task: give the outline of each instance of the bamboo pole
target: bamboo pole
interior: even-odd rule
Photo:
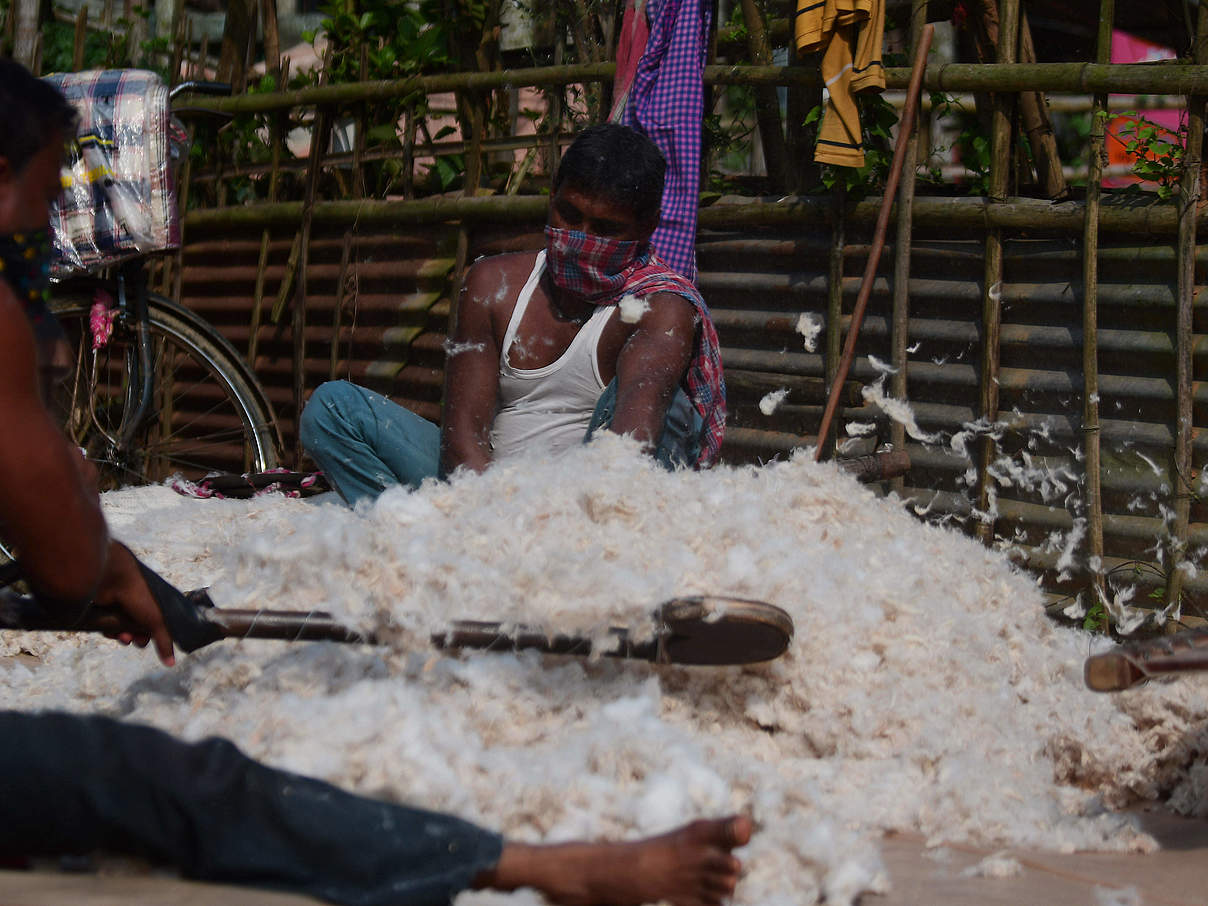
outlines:
[[[343,309],[347,299],[346,288],[352,252],[354,225],[349,223],[344,230],[341,243],[341,254],[332,319],[332,329],[330,343],[329,380],[335,380],[338,375],[340,343]],[[366,184],[363,171],[363,159],[368,112],[363,102],[359,107],[355,128],[353,152],[353,184],[357,199],[366,195]],[[360,79],[365,81],[368,71],[368,46],[362,44],[359,65]]]
[[[295,297],[292,322],[293,348],[293,395],[295,427],[300,423],[300,418],[305,402],[306,311],[309,291],[309,248],[318,183],[324,155],[330,136],[332,115],[328,108],[322,107],[317,112],[309,150],[310,166],[307,173],[300,227],[296,247],[298,254],[297,289]],[[299,433],[295,430],[294,463],[300,462],[303,454]],[[320,79],[324,79],[330,71],[331,49],[329,45]]]
[[[771,184],[781,191],[787,190],[788,173],[787,156],[777,87],[769,85],[755,86],[755,101],[758,132],[761,141],[766,171]],[[772,54],[762,13],[754,0],[741,0],[742,13],[747,29],[749,55],[756,65],[769,65],[772,61]]]
[[[913,130],[923,75],[934,31],[931,26],[924,26],[915,54],[912,78],[901,120],[892,164],[887,180],[885,193],[874,231],[873,241],[857,298],[852,313],[842,357],[837,374],[832,379],[830,392],[819,430],[815,459],[819,462],[823,458],[827,434],[838,405],[840,393],[853,359],[859,332],[883,248],[893,201],[899,182],[909,136]]]
[[[900,194],[898,201],[894,253],[892,316],[891,363],[895,370],[891,378],[891,394],[895,399],[906,400],[908,392],[907,379],[907,349],[909,341],[909,285],[911,266],[912,220],[918,157],[919,129],[917,120],[916,127],[907,138]],[[916,54],[927,22],[927,0],[913,0],[909,28],[909,46],[912,57]],[[894,452],[905,450],[906,436],[904,426],[896,420],[891,425],[890,437]],[[892,480],[891,489],[901,493],[905,481],[899,476]]]
[[[562,123],[564,100],[564,89],[566,82],[548,83],[551,87],[557,87],[557,91],[547,92],[550,128],[547,170],[552,184],[560,161],[560,135]],[[561,67],[564,51],[564,40],[560,30],[555,42],[554,55],[555,68]],[[610,65],[610,69],[615,70],[615,65]]]
[[[981,64],[949,64],[930,67],[924,77],[924,89],[947,92],[997,92],[1040,91],[1056,93],[1191,94],[1208,82],[1208,65],[1100,64],[1089,63]],[[201,98],[185,95],[181,102],[218,113],[262,113],[280,109],[396,99],[415,93],[441,93],[459,90],[491,91],[513,87],[546,87],[613,80],[615,63],[563,65],[486,72],[452,73],[392,80],[337,84],[226,98]],[[821,87],[820,75],[810,67],[714,65],[705,67],[703,80],[706,85],[760,85]],[[908,87],[910,70],[892,66],[885,71],[888,90],[899,90]]]
[[[87,33],[88,13],[88,5],[82,5],[79,10],[75,19],[75,27],[73,47],[73,56],[72,69],[77,72],[81,71],[84,63]]]
[[[1193,369],[1194,326],[1193,313],[1195,294],[1196,217],[1201,195],[1201,166],[1206,96],[1199,94],[1187,98],[1187,137],[1177,198],[1179,210],[1176,343],[1176,424],[1172,476],[1175,515],[1171,541],[1166,588],[1166,605],[1177,605],[1182,596],[1191,502],[1194,492],[1192,485],[1192,439],[1194,418]],[[1208,4],[1200,3],[1193,56],[1198,65],[1208,61]]]
[[[410,201],[414,195],[414,152],[416,137],[417,117],[413,106],[408,106],[404,113],[404,132],[402,152],[403,198]]]
[[[1030,91],[1020,94],[1020,113],[1024,132],[1033,154],[1038,182],[1043,193],[1050,198],[1061,197],[1069,193],[1047,108],[1046,96],[1043,92]],[[1020,9],[1020,55],[1022,63],[1036,63],[1036,55],[1030,26],[1025,9]],[[1097,61],[1102,63],[1110,61],[1110,57]]]
[[[989,424],[998,418],[999,396],[998,390],[1001,322],[1000,294],[1003,276],[1003,245],[1001,228],[993,227],[986,234],[983,279],[981,368],[979,394],[979,414]],[[1011,148],[1011,98],[1000,93],[994,94],[991,130],[992,147],[988,194],[992,201],[1001,202],[1007,198]],[[987,544],[993,537],[994,521],[990,515],[992,491],[989,470],[997,446],[992,437],[985,435],[980,440],[977,466],[978,508],[985,515],[977,525],[977,534]],[[1001,5],[996,59],[1002,64],[1014,63],[1018,36],[1019,0],[1005,0]]]
[[[839,379],[842,344],[844,259],[846,242],[846,183],[839,179],[835,184],[831,197],[832,223],[832,237],[828,260],[826,337],[824,360],[824,371],[827,385],[832,396],[837,388],[843,386],[846,381]],[[819,432],[818,448],[827,458],[833,454],[834,439],[828,439]]]
[[[1087,522],[1086,550],[1089,579],[1096,603],[1105,600],[1102,566],[1104,553],[1098,355],[1098,273],[1100,186],[1105,147],[1107,95],[1100,93],[1093,98],[1083,242],[1083,287],[1083,441],[1085,460],[1085,506]],[[1101,0],[1096,56],[1100,63],[1110,59],[1115,0]]]
[[[482,145],[486,128],[485,100],[481,93],[471,92],[466,103],[470,120],[470,147],[464,176],[463,197],[475,199],[482,174],[483,160]],[[457,330],[458,314],[458,302],[469,262],[470,235],[470,224],[464,221],[458,227],[454,265],[450,283],[450,304],[447,322],[447,334],[452,337]],[[561,107],[559,94],[558,115],[555,119],[551,111],[551,178],[556,169],[557,135],[560,128]],[[556,61],[562,51],[562,37],[560,32],[555,53]],[[487,61],[480,55],[475,55],[477,65],[484,65]],[[488,21],[484,29],[492,24]],[[447,397],[447,386],[443,396]]]
[[[247,359],[254,369],[258,352],[258,342],[263,309],[265,280],[271,237],[271,230],[266,225],[262,230],[249,332]],[[268,200],[271,205],[276,201],[280,180],[280,163],[283,138],[283,114],[278,113],[272,116],[269,123],[272,163],[268,192]]]
[[[436,197],[408,200],[346,200],[315,202],[314,222],[338,226],[357,221],[368,227],[397,227],[467,220],[476,222],[527,223],[544,218],[548,200],[540,196],[498,196],[473,198]],[[999,204],[975,197],[918,197],[914,201],[913,228],[971,232],[993,228],[1038,230],[1080,236],[1085,226],[1085,204],[1079,200],[1054,204],[1042,199],[1010,198]],[[702,228],[737,229],[752,227],[800,227],[803,222],[834,223],[836,214],[829,196],[797,196],[774,201],[756,200],[739,203],[721,203],[700,207],[698,217]],[[208,230],[297,226],[303,202],[296,201],[189,210],[182,219],[187,226]],[[1141,236],[1174,237],[1178,228],[1178,211],[1172,204],[1114,204],[1105,199],[1099,209],[1100,232]],[[844,216],[849,224],[861,226],[875,223],[882,202],[877,196],[847,206]],[[1197,214],[1197,224],[1208,229],[1208,211]]]

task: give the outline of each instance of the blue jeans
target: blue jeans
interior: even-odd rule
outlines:
[[[157,730],[100,717],[0,712],[0,856],[39,856],[87,853],[99,849],[128,853],[173,865],[187,878],[288,890],[348,906],[384,906],[404,903],[419,906],[445,906],[481,872],[496,866],[502,850],[502,838],[454,817],[358,797],[323,782],[273,769],[247,758],[230,742],[215,738],[189,745]]]
[[[333,381],[317,387],[304,410],[298,427],[303,447],[324,472],[333,487],[348,503],[376,499],[386,488],[401,484],[416,488],[427,478],[440,477],[440,428],[376,392],[345,381]],[[703,421],[682,388],[671,403],[654,457],[668,469],[692,466],[698,459]],[[611,424],[616,402],[616,379],[601,393],[584,440],[589,440],[594,432]]]

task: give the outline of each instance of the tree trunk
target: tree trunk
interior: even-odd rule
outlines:
[[[245,63],[255,21],[253,10],[254,0],[229,0],[217,72],[217,80],[231,83],[235,95],[242,92],[246,77]]]

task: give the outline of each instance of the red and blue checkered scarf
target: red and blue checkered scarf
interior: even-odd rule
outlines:
[[[684,380],[686,391],[703,421],[698,467],[707,467],[716,460],[724,437],[726,398],[719,340],[707,306],[697,288],[688,279],[666,266],[647,242],[617,240],[546,226],[545,231],[547,242],[546,267],[557,286],[595,305],[615,305],[625,296],[645,297],[658,293],[672,293],[687,299],[695,308],[699,326],[694,343],[693,356]]]

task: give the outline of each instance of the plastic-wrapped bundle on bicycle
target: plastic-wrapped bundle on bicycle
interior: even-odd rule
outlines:
[[[193,482],[215,472],[263,472],[278,465],[279,438],[272,410],[248,363],[208,322],[170,298],[149,291],[143,266],[146,256],[176,248],[181,243],[175,166],[186,150],[187,135],[171,112],[170,97],[183,90],[229,93],[229,86],[190,82],[170,91],[155,73],[137,70],[109,70],[48,76],[81,114],[63,194],[52,209],[51,228],[55,257],[50,306],[67,336],[53,357],[64,375],[52,391],[51,402],[71,437],[97,467],[104,488],[165,480],[178,475]]]
[[[171,115],[168,88],[155,73],[139,70],[107,70],[53,75],[47,78],[78,110],[80,119],[62,196],[52,207],[51,218],[55,257],[52,272],[58,275],[113,264],[131,255],[175,248],[180,243],[180,222],[175,181],[177,164],[187,146],[187,135],[181,123]]]

